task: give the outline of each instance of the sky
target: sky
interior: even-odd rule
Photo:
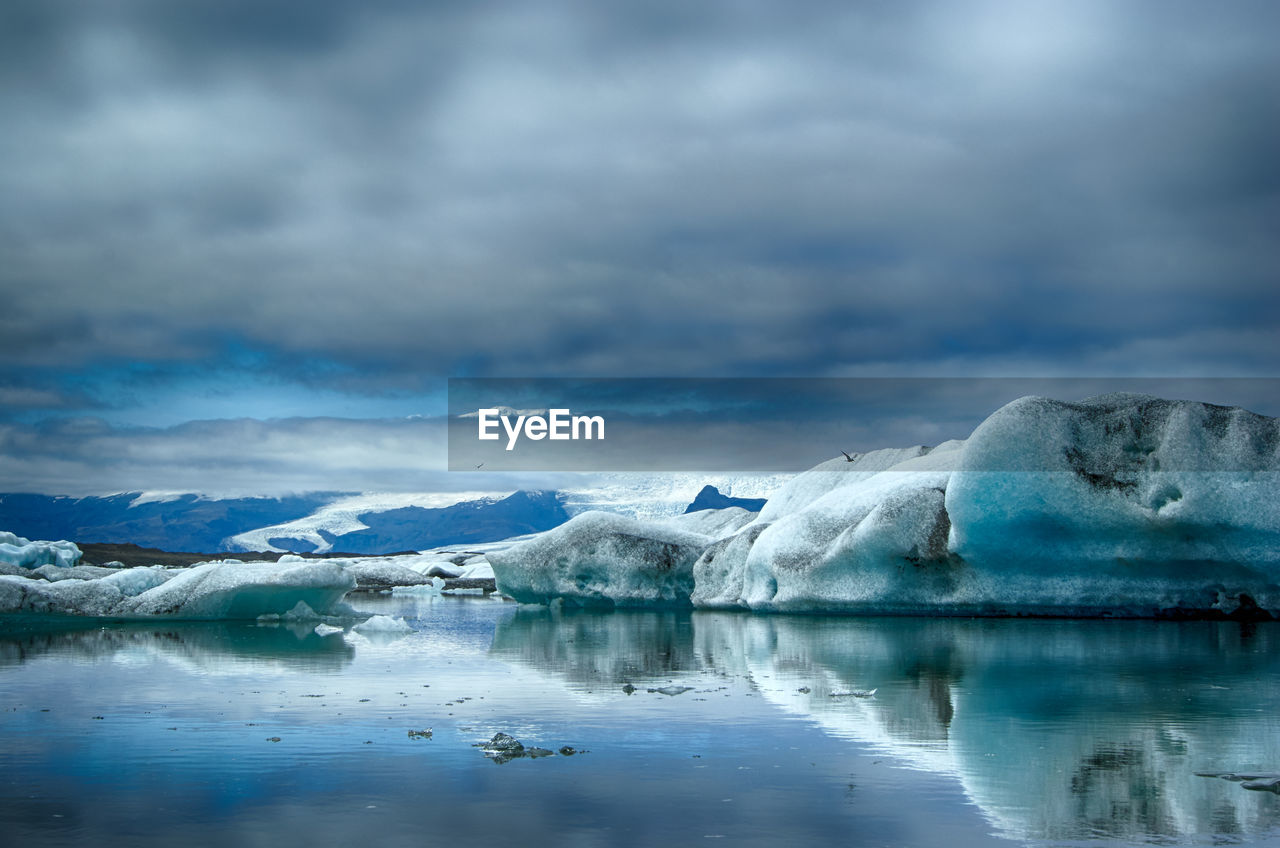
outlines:
[[[475,489],[447,468],[441,436],[450,378],[1280,377],[1280,156],[1280,8],[1277,4],[1068,0],[908,2],[467,2],[220,0],[6,0],[0,21],[0,490],[82,494],[144,489],[237,492]],[[875,432],[851,448],[911,443],[910,433]]]

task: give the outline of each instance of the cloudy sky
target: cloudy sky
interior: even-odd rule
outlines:
[[[445,411],[447,377],[1277,376],[1280,371],[1280,156],[1280,5],[1262,2],[701,2],[288,2],[280,0],[6,0],[0,15],[0,490],[79,493],[145,489],[243,490],[475,488],[448,483],[436,417]]]

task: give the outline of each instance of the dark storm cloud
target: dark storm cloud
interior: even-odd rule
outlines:
[[[891,373],[1275,373],[1280,259],[1272,244],[1280,210],[1280,61],[1272,43],[1280,15],[1272,3],[1079,3],[759,4],[127,2],[8,2],[0,32],[0,103],[8,125],[0,144],[0,351],[4,369],[86,378],[99,366],[145,361],[182,368],[216,365],[229,345],[262,352],[271,367],[304,381],[341,372],[351,388],[379,392],[443,374],[728,375]]]

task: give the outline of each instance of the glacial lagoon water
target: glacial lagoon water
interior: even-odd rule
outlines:
[[[310,627],[239,624],[154,624],[77,628],[6,624],[0,631],[0,841],[7,845],[189,846],[656,845],[838,845],[903,846],[1208,844],[1280,845],[1280,795],[1219,776],[1280,774],[1280,623],[850,618],[709,613],[556,611],[477,598],[364,597],[355,606],[408,620],[415,630],[404,636],[317,635]],[[500,731],[556,754],[501,760],[474,746]]]

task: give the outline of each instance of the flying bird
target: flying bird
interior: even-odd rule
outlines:
[[[856,460],[852,456],[841,449],[841,453],[845,456],[847,462],[853,462]]]

